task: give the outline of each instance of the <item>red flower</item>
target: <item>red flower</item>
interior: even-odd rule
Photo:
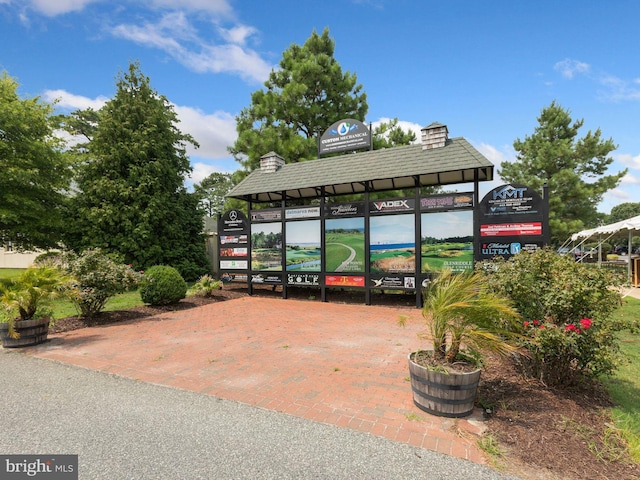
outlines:
[[[529,321],[524,321],[523,324],[524,327],[528,327],[530,323]]]
[[[574,324],[569,324],[565,326],[565,330],[566,332],[571,331],[576,331],[576,328]]]
[[[584,318],[580,320],[580,325],[582,326],[583,330],[588,330],[592,325],[592,320],[588,318]]]
[[[534,320],[533,323],[536,327],[537,326],[541,323],[537,320]]]
[[[546,327],[544,325],[540,325],[539,327],[540,329],[544,329]]]

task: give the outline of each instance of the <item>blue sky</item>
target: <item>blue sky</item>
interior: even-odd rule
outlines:
[[[576,119],[586,120],[579,136],[598,128],[618,145],[610,173],[630,168],[619,188],[607,194],[599,210],[608,213],[612,206],[625,202],[640,202],[640,63],[638,59],[640,3],[635,0],[494,1],[464,0],[343,0],[339,1],[229,0],[0,0],[0,68],[19,80],[21,96],[39,96],[47,100],[57,99],[61,111],[99,106],[114,94],[116,75],[137,60],[155,89],[174,103],[183,131],[194,135],[202,148],[189,152],[194,170],[191,181],[199,181],[213,171],[231,172],[238,168],[225,149],[236,140],[234,116],[250,103],[250,94],[260,88],[291,43],[303,44],[315,28],[319,33],[327,26],[336,44],[335,56],[344,71],[355,73],[368,97],[367,123],[398,117],[406,128],[417,129],[435,121],[446,124],[452,137],[464,136],[499,168],[500,161],[514,159],[513,140],[532,134],[541,110],[555,100]],[[483,183],[481,195],[503,182]]]

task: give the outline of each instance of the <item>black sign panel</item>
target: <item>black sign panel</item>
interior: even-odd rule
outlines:
[[[518,216],[542,216],[544,209],[544,202],[537,192],[526,186],[506,184],[494,189],[485,196],[479,206],[480,217],[492,223],[503,223],[495,221],[495,216],[504,219],[507,217]]]
[[[369,148],[371,144],[371,135],[369,130],[365,124],[358,120],[354,119],[345,119],[337,122],[330,126],[323,134],[320,140],[319,147],[319,155]]]
[[[255,284],[266,284],[277,285],[282,284],[282,275],[278,273],[278,274],[264,272],[260,273],[251,275],[251,282]]]
[[[222,217],[219,222],[219,227],[218,231],[221,236],[233,235],[248,234],[249,230],[249,224],[246,217],[242,211],[238,210],[228,210]]]
[[[316,286],[320,285],[320,275],[316,273],[287,273],[287,284],[293,286]]]
[[[407,198],[405,199],[382,200],[370,202],[369,208],[371,214],[397,213],[402,212],[408,213],[414,211],[415,207],[415,199]]]
[[[364,202],[353,202],[355,203],[335,204],[326,204],[324,211],[324,216],[330,218],[335,218],[357,216],[364,216]]]
[[[475,211],[476,215],[476,229],[475,236],[477,240],[476,261],[489,260],[497,256],[508,258],[524,250],[534,250],[548,244],[549,238],[548,215],[548,204],[539,194],[529,187],[515,184],[507,184],[498,187],[486,194]]]

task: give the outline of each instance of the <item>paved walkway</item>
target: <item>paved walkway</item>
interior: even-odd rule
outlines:
[[[371,434],[479,463],[486,463],[475,442],[482,431],[482,423],[477,416],[456,420],[432,416],[418,409],[413,403],[408,377],[407,354],[425,345],[416,336],[422,327],[420,310],[358,305],[350,305],[269,298],[245,297],[184,311],[168,313],[137,321],[90,328],[50,336],[50,341],[24,351],[32,355],[151,383],[184,389]],[[413,318],[405,329],[396,325],[400,313]]]

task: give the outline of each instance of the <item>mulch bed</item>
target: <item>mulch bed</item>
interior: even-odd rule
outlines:
[[[488,433],[498,440],[502,454],[490,458],[496,468],[528,480],[549,479],[556,480],[637,480],[640,476],[640,466],[632,463],[626,452],[623,440],[618,437],[606,412],[612,403],[602,388],[556,390],[548,388],[539,382],[522,377],[509,361],[489,358],[483,371],[477,401],[485,409]],[[174,305],[161,307],[141,306],[122,311],[102,312],[89,322],[73,317],[58,319],[50,329],[51,334],[92,326],[141,319],[161,313],[192,308],[210,303],[229,300],[247,295],[245,286],[226,286],[211,298],[189,297]],[[385,294],[373,296],[371,304],[400,308],[415,308],[415,295]],[[364,296],[361,292],[336,290],[329,293],[328,300],[338,303],[364,304]],[[318,289],[291,288],[287,297],[310,301],[320,301]],[[279,297],[283,294],[268,287],[259,287],[254,290],[254,296]]]

